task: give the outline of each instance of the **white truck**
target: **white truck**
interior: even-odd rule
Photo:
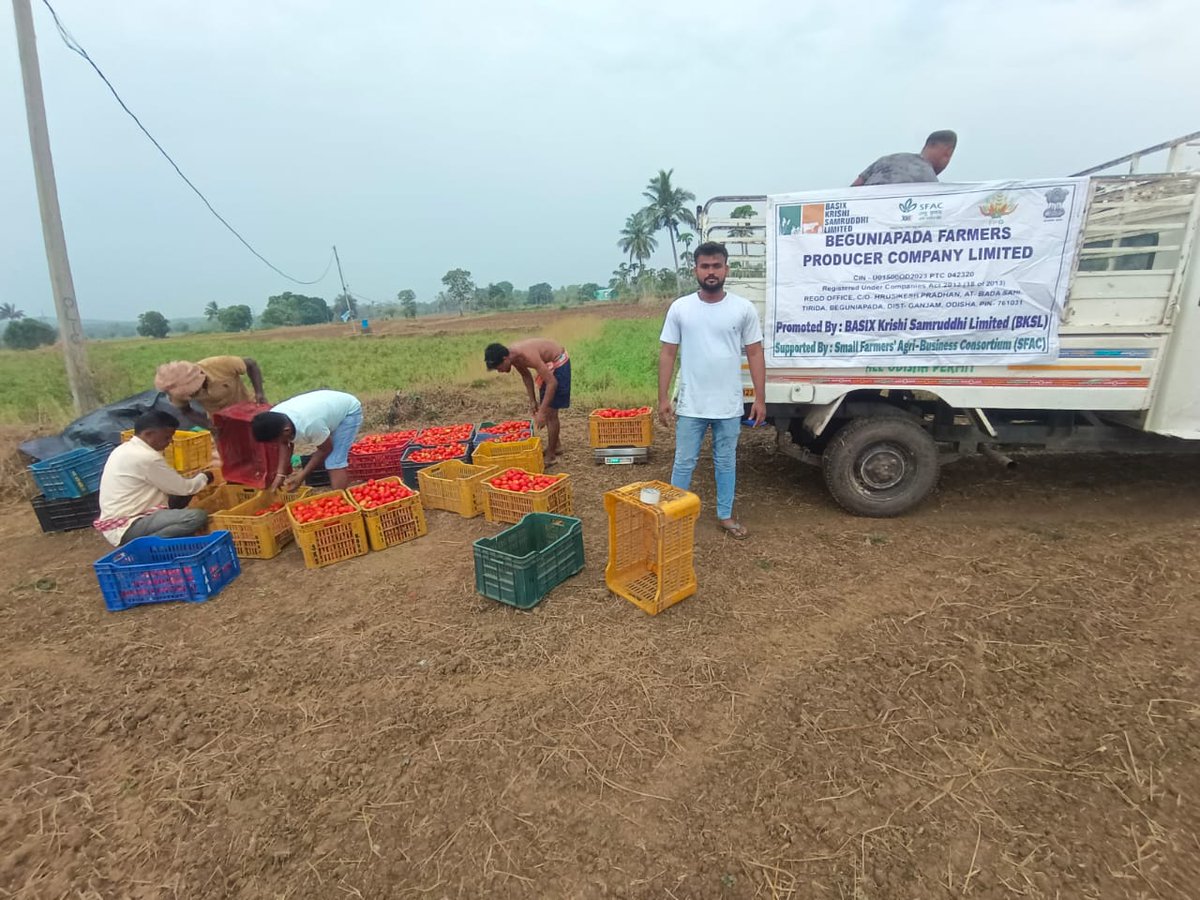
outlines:
[[[1200,172],[1194,172],[1198,132],[1077,174],[1090,176],[1089,198],[1067,299],[1060,318],[1058,358],[1040,364],[976,367],[965,373],[936,368],[768,368],[764,401],[782,453],[821,466],[829,492],[843,508],[857,515],[884,517],[901,515],[921,502],[935,486],[941,464],[974,452],[1011,467],[1006,451],[1031,448],[1058,451],[1182,451],[1200,448],[1200,265],[1194,264],[1200,215]],[[743,295],[765,312],[767,252],[764,196],[718,196],[696,210],[701,240],[721,240],[730,251],[729,291]],[[1169,154],[1163,174],[1142,174],[1137,168],[1154,154]],[[1105,177],[1092,174],[1129,163],[1129,174]],[[744,397],[753,397],[748,372],[744,372]]]

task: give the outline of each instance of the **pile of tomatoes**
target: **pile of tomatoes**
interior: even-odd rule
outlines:
[[[649,414],[651,410],[647,405],[642,407],[627,409],[605,408],[596,410],[594,414],[601,418],[613,419],[624,418],[632,418],[637,416]]]
[[[413,449],[406,457],[407,462],[425,463],[436,462],[463,457],[467,451],[466,445],[462,443],[445,443],[435,446],[424,446]]]
[[[520,493],[525,493],[544,490],[562,479],[563,475],[551,475],[533,474],[517,468],[511,468],[487,480],[488,484],[499,489]]]
[[[258,517],[269,515],[277,512],[283,509],[284,505],[282,501],[277,501],[257,512],[254,515]]]
[[[474,426],[470,424],[455,424],[457,425],[431,427],[420,430],[414,439],[414,443],[424,446],[428,446],[461,442],[469,440],[473,434]]]
[[[348,513],[356,512],[355,508],[339,493],[320,497],[315,499],[296,502],[290,507],[292,516],[300,523],[308,523]]]
[[[365,435],[351,445],[350,453],[355,455],[364,454],[374,454],[405,447],[413,440],[418,432],[410,430],[404,431]]]
[[[372,479],[364,483],[350,487],[348,492],[363,509],[374,509],[392,502],[413,496],[414,492],[398,480],[376,480]]]

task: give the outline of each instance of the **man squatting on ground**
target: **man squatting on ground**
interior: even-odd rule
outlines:
[[[134,423],[134,436],[111,452],[102,474],[99,491],[100,513],[93,525],[114,546],[122,545],[135,538],[148,536],[175,538],[193,535],[207,524],[208,514],[202,510],[185,508],[191,497],[213,481],[213,473],[206,471],[187,479],[168,465],[162,454],[173,438],[178,422],[170,413],[156,410],[141,415]]]
[[[765,363],[762,331],[756,309],[749,300],[723,290],[728,271],[728,254],[723,244],[708,241],[696,248],[694,272],[699,284],[698,292],[676,299],[667,312],[662,330],[659,366],[659,416],[665,426],[676,420],[676,443],[671,485],[688,491],[706,430],[710,429],[717,496],[717,516],[724,531],[736,539],[746,538],[748,530],[733,518],[736,472],[736,450],[744,406],[742,394],[741,365],[743,350],[748,361],[754,392],[750,418],[755,427],[765,421]],[[677,356],[680,364],[675,400],[668,394]]]
[[[331,390],[318,390],[295,396],[254,417],[251,422],[252,435],[258,442],[279,444],[284,448],[280,455],[280,467],[269,487],[273,490],[283,487],[290,492],[299,487],[313,470],[323,465],[328,470],[331,487],[338,491],[349,486],[348,453],[363,422],[361,403],[352,394]],[[311,453],[307,462],[299,471],[291,471],[291,457],[297,451]]]
[[[559,410],[570,408],[571,370],[569,355],[560,344],[545,338],[532,338],[516,342],[510,348],[496,342],[485,347],[485,364],[488,369],[506,373],[515,368],[522,377],[528,393],[535,425],[547,428],[546,466],[553,464],[561,454]],[[531,370],[537,373],[536,378],[531,374]],[[535,387],[539,390],[541,394],[535,394]]]

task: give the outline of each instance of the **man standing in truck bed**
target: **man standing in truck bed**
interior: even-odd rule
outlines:
[[[948,165],[956,149],[957,137],[954,131],[941,130],[931,133],[920,153],[896,153],[879,158],[860,174],[851,186],[931,182],[938,182],[937,177]]]
[[[544,453],[546,466],[552,464],[562,452],[558,411],[570,407],[571,371],[569,356],[563,346],[546,338],[530,338],[513,343],[509,348],[496,342],[485,347],[485,364],[487,369],[506,373],[515,368],[524,380],[536,426],[547,428],[547,443]]]

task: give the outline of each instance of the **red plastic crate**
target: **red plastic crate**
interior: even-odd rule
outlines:
[[[389,432],[385,435],[367,435],[361,438],[351,446],[348,458],[348,473],[351,481],[355,482],[401,475],[401,458],[405,450],[417,432],[412,431]],[[395,442],[385,445],[378,445],[380,438],[391,438]]]
[[[261,443],[255,440],[250,429],[250,422],[258,413],[270,410],[270,405],[251,402],[245,402],[228,407],[212,415],[214,427],[217,431],[217,447],[221,460],[223,476],[227,482],[252,486],[261,489],[266,488],[278,469],[282,447],[275,443]]]

